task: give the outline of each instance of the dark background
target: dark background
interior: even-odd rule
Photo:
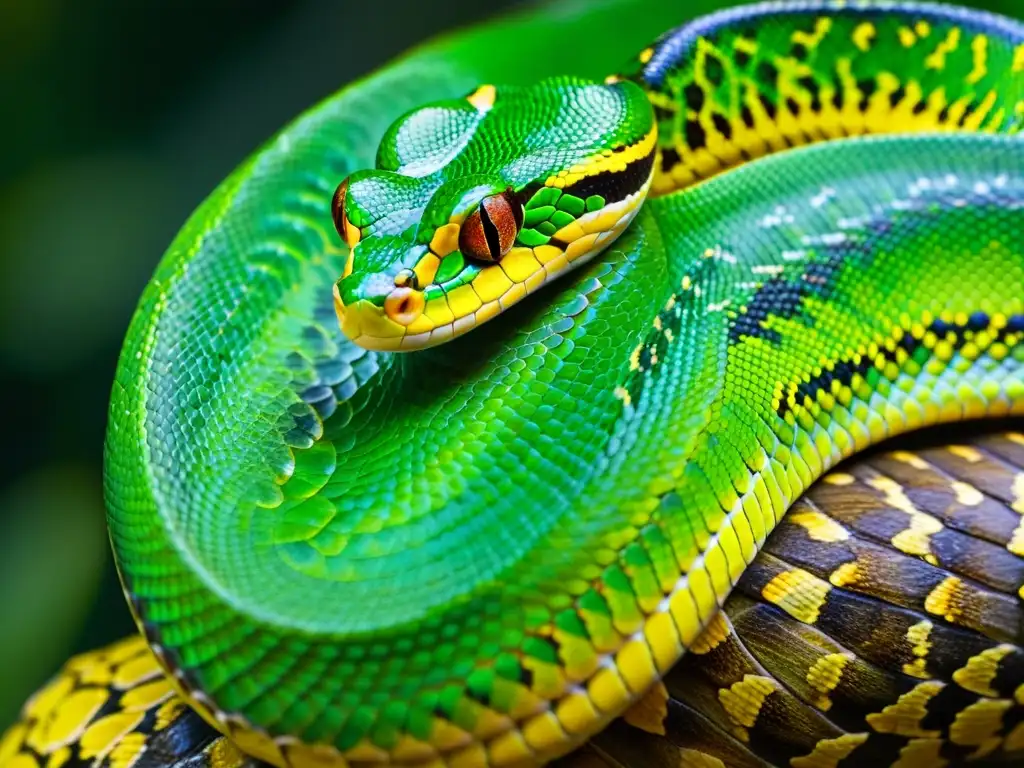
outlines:
[[[513,0],[382,1],[376,2],[253,0],[0,0],[0,295],[0,394],[2,401],[0,464],[0,731],[13,720],[22,702],[73,652],[95,647],[133,631],[108,551],[102,497],[102,448],[109,393],[120,345],[137,298],[161,254],[189,213],[244,157],[303,109],[420,41],[444,29],[469,24],[515,4]]]

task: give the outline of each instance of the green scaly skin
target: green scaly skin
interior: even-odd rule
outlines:
[[[1009,136],[954,135],[840,140],[747,163],[697,186],[646,201],[632,226],[600,257],[459,339],[409,356],[373,353],[345,341],[335,321],[330,286],[346,271],[337,293],[347,318],[354,302],[372,313],[440,227],[505,187],[516,194],[606,147],[635,147],[653,122],[661,126],[661,178],[718,173],[696,156],[715,141],[663,128],[672,117],[647,107],[641,92],[688,81],[689,48],[681,46],[665,79],[652,69],[679,34],[657,45],[636,85],[541,84],[495,104],[469,131],[464,149],[410,181],[393,170],[442,143],[387,134],[377,170],[350,179],[344,210],[362,231],[353,258],[324,225],[331,190],[342,175],[328,112],[314,112],[226,180],[181,232],[147,290],[127,337],[112,396],[107,479],[112,540],[124,583],[144,633],[194,705],[243,748],[273,763],[531,765],[563,753],[617,715],[680,656],[714,612],[785,509],[827,466],[875,441],[925,424],[1024,410],[1024,145]],[[795,40],[827,61],[863,54],[887,103],[878,130],[901,127],[881,72],[901,75],[911,65],[899,29],[927,20],[920,57],[958,28],[961,40],[929,87],[977,112],[992,91],[977,129],[1015,133],[1021,114],[1020,26],[971,13],[892,4],[880,15],[808,3],[795,13],[768,7],[736,13],[698,31],[719,50],[730,50],[754,29],[786,59]],[[568,93],[583,112],[572,125],[595,128],[571,152],[550,115]],[[854,36],[867,15],[878,20],[875,42],[862,51]],[[969,118],[937,109],[930,128],[954,128]],[[984,70],[958,47],[985,38]],[[573,218],[602,209],[585,201],[560,209]],[[555,134],[559,141],[523,155],[525,144]],[[447,280],[489,268],[464,261]],[[833,19],[830,32],[809,38],[824,17]],[[608,117],[607,93],[626,106]],[[692,104],[678,113],[708,124]],[[722,102],[714,82],[703,98]],[[803,142],[828,137],[809,127]]]

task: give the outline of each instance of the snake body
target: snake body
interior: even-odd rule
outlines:
[[[648,691],[702,635],[787,508],[831,465],[883,438],[931,424],[1024,412],[1024,147],[1016,136],[1024,117],[1024,28],[1002,17],[930,5],[808,2],[752,6],[701,20],[666,35],[603,86],[562,78],[527,87],[488,87],[411,112],[383,136],[377,170],[351,175],[333,203],[343,243],[322,227],[335,177],[325,142],[315,129],[282,148],[284,180],[267,178],[262,155],[241,167],[184,227],[144,295],[125,342],[111,401],[106,480],[112,543],[127,594],[146,639],[189,703],[244,751],[277,765],[531,766],[578,746]],[[935,563],[926,532],[918,530],[891,542],[899,551]],[[1019,639],[1020,627],[1008,619],[1004,640]]]
[[[814,485],[781,520],[718,614],[677,666],[622,718],[556,764],[561,768],[677,768],[681,765],[738,768],[892,765],[914,768],[1005,765],[1021,756],[1024,706],[1014,695],[1024,677],[1018,593],[1024,586],[1024,562],[1015,543],[1024,495],[1024,432],[961,436],[948,445],[935,435],[856,458]],[[61,672],[25,705],[22,719],[0,739],[0,764],[8,768],[40,768],[52,763],[116,768],[267,768],[211,728],[178,695],[140,634],[71,659]],[[907,539],[923,532],[932,560],[905,551]]]

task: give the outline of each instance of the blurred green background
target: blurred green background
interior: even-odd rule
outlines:
[[[13,720],[22,702],[73,652],[95,647],[133,631],[108,551],[102,497],[102,447],[111,382],[123,335],[139,294],[167,244],[194,207],[243,158],[300,111],[416,43],[444,29],[468,24],[515,4],[513,0],[447,0],[443,5],[414,0],[368,3],[262,0],[0,0],[0,74],[6,116],[0,124],[0,375],[4,426],[0,485],[0,731]]]
[[[242,159],[300,111],[417,42],[443,30],[472,23],[516,4],[516,0],[444,0],[382,0],[359,3],[319,0],[0,0],[0,71],[6,118],[0,121],[0,385],[5,426],[0,480],[0,731],[14,718],[22,702],[72,653],[100,645],[133,631],[108,552],[102,498],[102,447],[109,391],[123,334],[140,291],[167,244],[194,207]],[[960,0],[1024,18],[1024,0]],[[675,0],[685,18],[688,0]]]

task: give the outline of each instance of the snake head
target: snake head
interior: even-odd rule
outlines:
[[[600,84],[562,78],[527,87],[482,86],[466,98],[429,104],[404,115],[388,129],[380,145],[375,169],[355,172],[339,185],[331,207],[335,226],[351,251],[342,276],[334,288],[335,305],[342,331],[357,344],[373,350],[409,351],[443,343],[494,317],[560,275],[586,262],[610,244],[627,226],[645,198],[653,173],[657,137],[652,111],[641,88],[627,80]]]

